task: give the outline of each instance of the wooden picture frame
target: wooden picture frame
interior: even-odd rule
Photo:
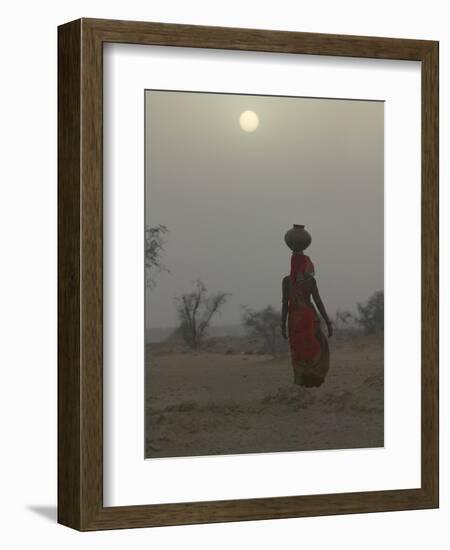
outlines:
[[[438,43],[433,41],[319,34],[89,19],[79,19],[58,28],[58,304],[58,522],[81,531],[279,518],[434,508],[438,506],[438,74]],[[103,505],[102,317],[103,313],[102,279],[103,273],[102,250],[102,47],[107,42],[367,58],[420,61],[422,69],[422,314],[421,488],[413,489],[220,501],[109,507]]]

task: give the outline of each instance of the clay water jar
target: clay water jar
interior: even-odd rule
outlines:
[[[294,224],[292,228],[287,231],[284,237],[285,242],[288,247],[294,252],[302,252],[310,245],[312,240],[310,234],[305,229],[305,225]]]

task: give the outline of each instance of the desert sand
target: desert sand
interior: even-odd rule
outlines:
[[[307,389],[294,385],[289,355],[285,354],[275,357],[251,352],[166,350],[163,346],[147,345],[146,384],[146,458],[289,451],[381,447],[384,443],[384,411],[383,336],[357,336],[332,337],[330,341],[331,360],[329,374],[322,387]]]

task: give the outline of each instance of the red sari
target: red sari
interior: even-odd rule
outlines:
[[[313,387],[320,386],[324,381],[329,368],[329,350],[327,340],[321,329],[318,315],[311,301],[311,296],[317,288],[316,282],[314,278],[314,267],[309,257],[302,254],[292,254],[291,271],[288,281],[288,332],[294,378],[295,383],[307,387]]]

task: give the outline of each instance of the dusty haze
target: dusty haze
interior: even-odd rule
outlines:
[[[295,223],[304,224],[312,236],[312,243],[306,252],[314,262],[319,289],[328,312],[333,317],[336,308],[353,310],[357,301],[364,301],[374,291],[383,289],[383,240],[384,104],[380,102],[195,93],[147,91],[145,95],[146,107],[146,193],[145,218],[148,225],[164,224],[169,228],[162,260],[170,271],[156,274],[156,288],[146,291],[146,328],[175,327],[177,320],[173,299],[183,291],[190,290],[192,281],[200,277],[212,292],[223,290],[233,294],[214,324],[227,325],[240,323],[243,305],[260,308],[270,304],[279,308],[281,303],[281,278],[289,272],[290,253],[283,241],[284,233]],[[254,133],[246,133],[239,127],[239,115],[246,110],[256,111],[260,125]]]

